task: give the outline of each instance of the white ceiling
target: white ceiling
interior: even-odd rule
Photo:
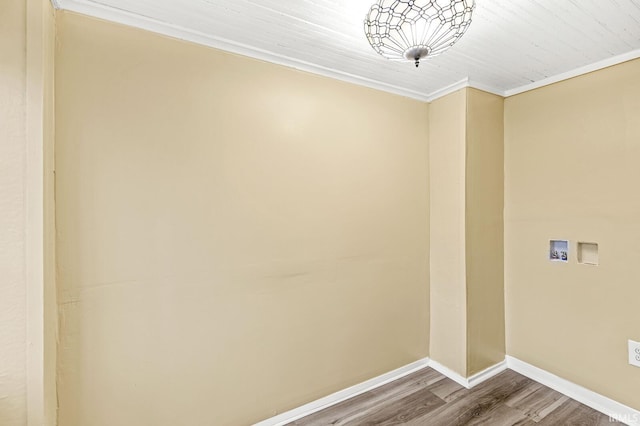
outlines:
[[[472,24],[458,44],[440,56],[423,61],[417,70],[412,63],[389,61],[376,54],[366,41],[363,30],[364,15],[374,0],[54,0],[57,7],[143,28],[257,58],[424,100],[430,100],[451,88],[466,84],[504,95],[508,95],[626,60],[640,57],[640,0],[477,0]]]

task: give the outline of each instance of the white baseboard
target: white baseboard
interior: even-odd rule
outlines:
[[[467,380],[469,385],[468,388],[472,388],[489,379],[501,373],[507,369],[507,364],[505,360],[469,377]]]
[[[447,377],[468,389],[469,389],[485,381],[506,370],[507,366],[506,361],[503,361],[480,372],[468,378],[464,377],[458,373],[441,364],[434,360],[429,361],[429,367],[430,367]]]
[[[425,358],[374,378],[335,393],[304,405],[295,409],[257,423],[253,426],[281,426],[294,421],[351,398],[381,386],[425,368],[429,366],[429,359]]]
[[[467,388],[468,388],[468,383],[467,379],[463,377],[463,376],[447,367],[432,359],[431,359],[429,363],[429,367],[433,368],[435,370],[445,376],[459,384]]]
[[[640,426],[640,411],[636,410],[575,384],[539,368],[510,356],[506,356],[506,362],[508,368],[533,380],[539,383],[557,391],[614,419],[631,426]]]
[[[566,380],[546,371],[507,355],[506,360],[484,370],[468,378],[464,377],[434,360],[427,358],[415,362],[348,388],[260,422],[253,426],[281,426],[299,419],[381,386],[425,368],[430,367],[454,381],[467,388],[471,388],[495,376],[508,368],[556,391],[630,426],[640,426],[640,411],[636,410]]]
[[[314,401],[297,408],[278,415],[255,424],[254,426],[281,426],[299,419],[381,386],[420,370],[425,368],[430,367],[467,388],[471,388],[487,380],[503,371],[507,368],[505,360],[504,361],[489,368],[468,378],[464,378],[459,374],[435,361],[425,358],[351,387]]]

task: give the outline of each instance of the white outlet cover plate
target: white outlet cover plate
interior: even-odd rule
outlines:
[[[640,367],[640,343],[630,340],[628,341],[629,353],[629,364],[639,367]]]

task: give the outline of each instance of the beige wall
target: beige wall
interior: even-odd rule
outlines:
[[[433,359],[464,377],[468,377],[504,360],[505,349],[503,279],[503,98],[474,89],[463,89],[432,102],[429,109],[430,137],[430,181],[431,309],[430,354]]]
[[[25,202],[26,120],[26,1],[2,1],[0,5],[0,278],[0,425],[26,425],[26,312],[25,245],[26,207]]]
[[[0,425],[55,425],[57,399],[55,386],[56,374],[55,364],[56,326],[53,183],[53,55],[55,38],[53,8],[48,0],[19,0],[0,4],[0,278],[0,395]],[[45,286],[45,272],[48,280]]]
[[[466,273],[467,287],[466,292],[467,314],[467,377],[505,360],[504,278],[504,256],[503,219],[504,197],[504,120],[504,98],[475,89],[467,89],[465,197],[466,211],[465,215],[466,233]]]
[[[640,410],[640,369],[627,365],[627,339],[640,340],[638,305],[640,298],[637,267],[640,250],[640,193],[637,186],[640,181],[640,61],[636,60],[507,99],[505,107],[505,170],[506,176],[505,211],[505,261],[508,353],[592,390]],[[591,266],[576,264],[576,241],[599,243],[600,266]],[[548,262],[549,239],[567,239],[571,241],[569,264]]]
[[[430,193],[430,245],[431,249],[430,280],[431,300],[430,357],[465,377],[467,368],[466,363],[467,354],[466,269],[465,255],[466,233],[465,227],[466,109],[466,88],[434,101],[429,105]]]
[[[429,205],[427,104],[67,13],[58,14],[58,46],[56,61],[56,143],[59,293],[62,332],[59,356],[60,426],[108,425],[249,424],[427,356],[429,321]]]
[[[59,355],[61,425],[117,425],[198,423],[245,424],[260,420],[428,355],[429,342],[431,357],[466,377],[502,360],[505,352],[503,273],[506,277],[507,353],[639,409],[638,370],[626,364],[626,339],[640,339],[632,312],[638,293],[633,268],[640,201],[635,196],[640,108],[639,61],[633,62],[506,99],[468,88],[426,104],[63,12],[58,18],[59,42],[56,70],[59,285],[62,339]],[[575,264],[575,241],[599,242],[602,262],[597,268]],[[552,264],[545,259],[550,238],[572,240],[571,263]]]
[[[54,73],[55,27],[54,10],[49,0],[27,0],[27,181],[27,203],[28,207],[27,240],[27,337],[28,341],[27,362],[28,379],[27,383],[28,425],[55,425],[57,418],[56,367],[58,327],[56,291],[55,233],[54,152]]]

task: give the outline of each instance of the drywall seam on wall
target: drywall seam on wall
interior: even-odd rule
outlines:
[[[56,194],[61,325],[59,360],[60,424],[104,425],[249,424],[428,356],[429,229],[427,104],[72,13],[57,13],[59,43],[56,55]],[[396,126],[372,126],[391,120]]]
[[[59,338],[59,326],[57,286],[56,233],[55,178],[55,54],[56,32],[55,9],[48,2],[44,0],[43,13],[44,50],[44,106],[43,117],[44,201],[43,206],[44,226],[44,324],[44,426],[56,426],[58,411],[57,373],[57,354]]]

